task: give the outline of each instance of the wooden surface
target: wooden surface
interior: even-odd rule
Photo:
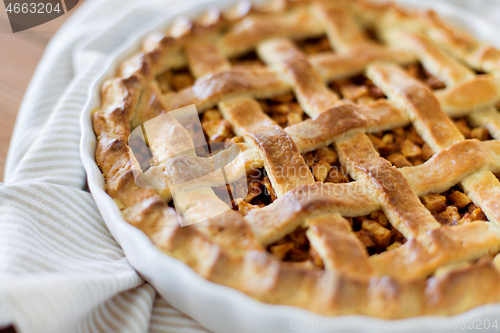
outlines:
[[[0,114],[1,118],[0,123],[0,182],[3,181],[5,163],[10,140],[14,126],[18,110],[27,87],[36,68],[50,39],[64,22],[76,9],[52,21],[29,30],[13,34],[8,19],[3,0],[0,5]],[[84,1],[80,0],[80,4]]]

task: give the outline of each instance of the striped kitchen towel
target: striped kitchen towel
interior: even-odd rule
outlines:
[[[51,42],[28,89],[19,114],[9,153],[4,183],[0,188],[0,327],[14,325],[19,332],[207,332],[204,328],[188,316],[175,309],[159,296],[151,285],[145,282],[128,263],[121,249],[108,231],[90,194],[86,190],[85,174],[79,155],[79,117],[86,99],[88,86],[101,69],[103,58],[89,53],[74,54],[76,50],[84,52],[79,45],[97,34],[104,40],[102,52],[111,52],[124,41],[133,31],[161,15],[161,11],[148,9],[142,1],[145,9],[126,14],[135,5],[133,1],[115,0],[87,0],[60,30]]]
[[[0,328],[13,324],[19,332],[207,332],[203,327],[186,315],[175,309],[159,296],[151,285],[147,284],[128,263],[121,249],[109,233],[90,194],[86,189],[85,173],[79,155],[79,117],[84,105],[89,84],[100,71],[104,56],[110,53],[136,29],[157,18],[173,4],[167,0],[87,0],[65,24],[51,42],[33,78],[20,110],[13,137],[6,166],[5,183],[0,188]],[[498,24],[497,19],[500,15],[500,2],[495,0],[456,0],[456,3]],[[92,52],[81,45],[99,35],[94,47],[100,52]],[[130,12],[130,8],[140,3],[140,9]]]

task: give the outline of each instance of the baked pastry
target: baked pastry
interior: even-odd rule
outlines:
[[[480,305],[500,301],[500,183],[496,175],[500,169],[500,113],[500,51],[444,23],[433,11],[407,11],[392,3],[377,4],[360,0],[296,1],[288,0],[257,6],[240,3],[225,11],[210,10],[194,21],[178,19],[165,34],[150,35],[139,52],[121,65],[115,78],[108,80],[102,87],[102,107],[92,115],[97,139],[96,160],[105,177],[107,193],[116,201],[127,221],[147,234],[159,249],[182,261],[207,280],[234,288],[260,301],[301,307],[325,315],[361,314],[384,318],[456,314]],[[170,111],[195,104],[210,153],[202,156],[192,138],[201,132],[183,125]],[[156,133],[143,147],[130,133],[158,116],[154,125]],[[233,193],[225,202],[220,192]],[[215,149],[217,143],[225,143],[227,149]],[[241,184],[241,167],[247,173]]]

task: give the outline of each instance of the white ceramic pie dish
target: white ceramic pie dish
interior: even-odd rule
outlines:
[[[214,332],[256,332],[315,331],[319,329],[342,329],[360,332],[386,331],[395,332],[414,332],[436,331],[436,329],[459,329],[466,332],[476,329],[492,329],[498,332],[500,325],[500,304],[479,307],[454,317],[419,317],[395,321],[389,321],[363,316],[326,317],[296,307],[270,305],[256,301],[240,292],[231,288],[209,282],[201,277],[185,264],[164,254],[153,245],[144,233],[126,222],[114,201],[104,192],[104,177],[95,162],[96,137],[93,130],[91,112],[100,106],[100,88],[103,81],[114,76],[118,65],[129,56],[136,52],[145,36],[152,32],[161,31],[178,16],[195,17],[210,7],[224,8],[235,1],[231,0],[208,0],[185,6],[177,6],[159,22],[154,23],[134,34],[108,58],[100,74],[96,76],[89,87],[86,104],[81,117],[81,158],[88,176],[88,186],[111,233],[123,249],[131,265],[149,282],[153,285],[164,298],[174,306],[199,321],[203,325]],[[477,17],[447,4],[428,1],[407,0],[401,1],[404,5],[435,9],[450,22],[462,27],[478,38],[500,47],[500,41],[495,40],[500,34],[498,29]]]

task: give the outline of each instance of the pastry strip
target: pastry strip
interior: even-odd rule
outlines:
[[[354,275],[367,276],[374,275],[375,271],[368,260],[368,253],[365,246],[361,242],[354,234],[348,222],[338,214],[323,215],[316,218],[305,220],[309,228],[306,233],[311,244],[318,252],[324,263],[325,269],[332,270]]]
[[[457,143],[437,153],[429,160],[418,166],[401,168],[400,170],[405,177],[412,188],[419,197],[430,193],[440,193],[444,192],[467,177],[481,170],[486,169],[496,173],[500,171],[500,142],[492,141],[479,142],[476,140],[466,140]],[[439,178],[439,182],[435,181]]]
[[[207,75],[197,80],[193,86],[178,92],[171,92],[163,95],[164,100],[168,110],[174,110],[188,105],[195,104],[200,113],[216,105],[223,100],[237,96],[250,95],[256,98],[266,98],[286,93],[290,91],[290,87],[288,83],[281,79],[279,75],[273,71],[268,69],[255,69],[257,68],[246,69],[240,68],[225,72],[215,73],[211,75]]]
[[[441,91],[436,92],[436,97],[439,101],[444,111],[451,116],[462,116],[494,106],[500,101],[500,74],[488,74],[486,75],[479,75],[468,81],[462,82],[458,84]]]
[[[298,101],[306,114],[313,118],[322,112],[331,108],[340,103],[337,95],[332,91],[327,88],[319,74],[314,69],[308,61],[305,55],[295,47],[290,40],[281,38],[266,41],[259,45],[257,50],[261,58],[269,65],[285,75],[289,83],[293,88]]]
[[[319,183],[307,185],[287,193],[269,205],[260,209],[250,211],[245,218],[251,227],[254,234],[264,245],[268,245],[288,234],[304,223],[307,218],[313,218],[323,214],[338,213],[344,216],[360,216],[369,214],[374,211],[380,209],[380,204],[374,195],[370,186],[365,181],[358,181],[345,184]]]
[[[355,48],[345,53],[340,54],[331,52],[324,52],[309,56],[308,59],[311,64],[321,76],[323,80],[327,82],[352,77],[363,73],[370,63],[378,61],[388,61],[404,65],[412,62],[416,59],[409,51],[385,48],[375,45],[369,45]]]
[[[251,140],[259,146],[261,155],[272,184],[277,196],[281,196],[287,192],[302,185],[310,184],[314,184],[314,179],[310,171],[296,146],[284,130],[270,119],[262,110],[257,102],[248,98],[241,97],[225,101],[220,103],[219,107],[225,119],[231,123],[237,135],[239,135]]]
[[[274,16],[257,16],[246,18],[240,23],[234,26],[231,31],[222,36],[218,42],[223,53],[228,57],[234,57],[245,53],[253,49],[260,42],[266,39],[279,36],[283,36],[300,39],[319,36],[324,32],[313,15],[303,8],[298,9],[285,14],[279,14]]]
[[[314,150],[321,147],[329,145],[339,138],[349,134],[353,131],[361,131],[376,132],[409,124],[409,119],[406,113],[402,112],[391,103],[386,100],[380,100],[367,105],[342,105],[328,110],[322,113],[313,119],[309,119],[298,124],[287,127],[285,130],[289,135],[302,153]]]
[[[375,43],[369,41],[362,30],[356,23],[351,15],[347,11],[340,7],[317,3],[312,5],[312,12],[320,22],[327,34],[329,40],[335,51],[341,53],[345,53],[359,47],[367,45],[375,45]]]
[[[447,265],[477,259],[487,254],[499,252],[500,248],[500,229],[488,222],[479,221],[457,226],[444,226],[440,229],[432,230],[416,238],[411,239],[405,244],[394,250],[370,257],[370,261],[379,273],[399,279],[412,279],[426,277],[434,273],[437,268]]]
[[[195,41],[197,42],[188,43],[185,47],[184,51],[188,61],[190,69],[194,77],[198,78],[210,73],[222,72],[230,70],[230,62],[219,52],[217,43]]]
[[[491,136],[497,140],[500,140],[500,115],[499,111],[492,107],[491,107],[483,111],[473,113],[469,115],[468,119],[473,126],[482,126],[488,129]]]
[[[391,99],[406,109],[411,120],[415,128],[425,142],[436,152],[464,139],[462,135],[454,125],[452,121],[442,112],[439,102],[433,94],[431,90],[410,76],[397,66],[392,64],[376,64],[369,66],[367,72],[367,76]]]
[[[423,205],[413,191],[401,172],[395,168],[386,160],[380,157],[373,147],[368,137],[363,134],[359,134],[337,141],[336,145],[341,164],[346,166],[352,177],[357,180],[368,180],[372,185],[383,210],[391,224],[403,234],[407,238],[418,236],[432,229],[438,229],[440,225]]]
[[[420,60],[425,69],[448,85],[449,86],[473,79],[475,75],[473,71],[458,62],[435,45],[431,41],[428,37],[422,34],[410,33],[395,33],[391,35],[390,41],[391,45],[403,48],[414,53]]]

